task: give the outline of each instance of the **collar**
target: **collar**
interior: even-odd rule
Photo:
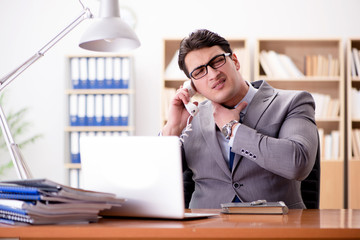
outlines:
[[[233,108],[236,108],[241,102],[245,102],[244,101],[248,103],[245,109],[244,109],[240,112],[244,115],[246,114],[248,107],[250,104],[250,103],[258,90],[259,89],[254,88],[254,87],[251,83],[250,84],[247,80],[246,83],[249,87],[248,91],[244,98]]]

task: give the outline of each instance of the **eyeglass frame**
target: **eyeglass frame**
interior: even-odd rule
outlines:
[[[230,53],[221,53],[223,54],[219,54],[210,59],[208,63],[204,65],[201,65],[195,68],[189,75],[189,76],[195,80],[198,80],[202,78],[208,74],[208,66],[209,66],[213,69],[217,69],[221,67],[226,64],[226,57],[233,55]],[[221,56],[225,57],[224,58],[224,63],[221,65],[217,67],[215,67],[211,66],[212,61]],[[192,72],[204,67],[205,67],[205,71],[206,70],[205,74],[198,78],[194,78],[192,74],[194,73]]]

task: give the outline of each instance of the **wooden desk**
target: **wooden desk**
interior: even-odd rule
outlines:
[[[209,219],[178,221],[171,220],[117,219],[102,219],[97,223],[82,225],[60,225],[38,226],[16,226],[0,225],[0,238],[41,239],[157,239],[337,239],[360,239],[360,210],[290,210],[288,215],[220,215]],[[219,210],[209,210],[205,212],[219,212]],[[192,212],[204,212],[204,210],[195,210]]]

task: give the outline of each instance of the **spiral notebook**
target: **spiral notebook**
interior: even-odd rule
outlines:
[[[205,214],[185,213],[181,155],[179,137],[137,136],[82,136],[80,139],[80,146],[82,173],[81,183],[83,188],[91,190],[101,191],[116,194],[117,197],[125,198],[126,200],[121,207],[115,207],[105,211],[101,212],[101,215],[112,216],[141,217],[152,218],[175,219],[196,218],[214,216],[214,214]]]

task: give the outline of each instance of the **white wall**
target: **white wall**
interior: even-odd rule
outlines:
[[[195,29],[206,28],[217,32],[226,37],[248,39],[252,49],[257,38],[266,37],[314,38],[333,37],[344,39],[351,37],[360,37],[360,0],[219,0],[120,0],[120,6],[128,6],[136,13],[137,19],[136,31],[142,43],[141,47],[133,52],[135,60],[136,100],[136,123],[137,135],[156,135],[160,126],[160,98],[163,42],[163,38],[182,38]],[[44,138],[22,151],[34,175],[39,178],[44,177],[60,182],[66,183],[64,165],[64,129],[66,121],[65,91],[68,81],[65,62],[65,56],[76,54],[90,54],[77,47],[77,42],[89,23],[85,21],[60,42],[41,59],[25,72],[4,91],[8,94],[4,106],[5,111],[27,107],[31,110],[26,119],[33,124],[30,133],[42,133]],[[77,0],[0,0],[0,76],[8,73],[38,50],[80,13],[81,7]],[[82,0],[97,16],[98,0]]]

